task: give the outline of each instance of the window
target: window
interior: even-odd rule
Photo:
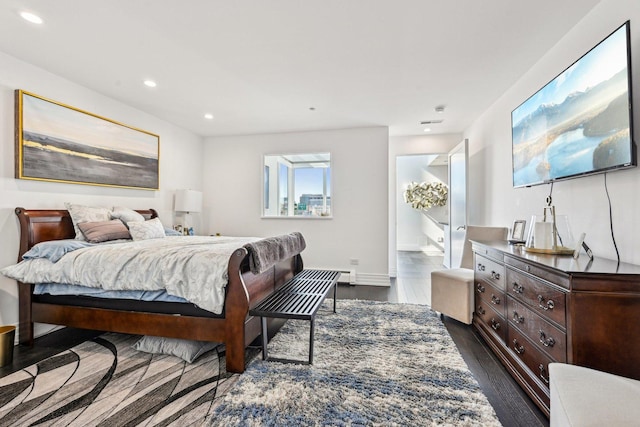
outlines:
[[[331,176],[330,153],[305,154],[265,155],[264,160],[265,177],[264,175],[263,214],[267,217],[331,217]]]

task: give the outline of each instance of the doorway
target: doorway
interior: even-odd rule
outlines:
[[[440,184],[448,187],[448,154],[417,154],[413,155],[401,155],[396,157],[396,198],[395,202],[396,218],[396,251],[397,273],[396,283],[399,301],[430,305],[430,271],[443,268],[445,245],[445,227],[448,221],[448,205],[425,208],[417,207],[407,202],[406,190],[417,185],[429,185],[434,186]]]

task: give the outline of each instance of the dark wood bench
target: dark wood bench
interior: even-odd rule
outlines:
[[[340,275],[339,271],[321,270],[303,270],[250,310],[250,315],[261,317],[262,337],[262,351],[264,360],[273,360],[282,362],[301,363],[306,362],[296,360],[286,359],[269,358],[267,352],[267,318],[297,319],[310,321],[309,364],[313,364],[314,326],[315,316],[322,303],[332,287],[334,291],[333,312],[336,313],[337,281]]]

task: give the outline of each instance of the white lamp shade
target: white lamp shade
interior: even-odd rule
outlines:
[[[175,196],[175,211],[180,212],[200,212],[202,209],[202,192],[193,190],[177,190]]]

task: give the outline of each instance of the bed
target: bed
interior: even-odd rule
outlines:
[[[287,253],[287,258],[276,261],[274,265],[259,273],[251,272],[249,251],[244,247],[240,247],[233,252],[228,261],[228,282],[225,287],[222,314],[216,314],[196,307],[192,304],[175,302],[129,303],[118,300],[50,295],[34,295],[34,284],[18,282],[19,300],[19,344],[32,346],[34,341],[34,323],[43,323],[95,330],[225,343],[226,348],[226,367],[229,372],[243,372],[245,368],[245,348],[261,334],[260,318],[249,316],[249,310],[304,268],[299,252],[295,254]],[[54,240],[73,239],[76,233],[68,210],[30,210],[19,207],[15,209],[20,225],[20,244],[18,260],[37,243]],[[148,219],[157,218],[157,211],[151,209],[136,211]]]

